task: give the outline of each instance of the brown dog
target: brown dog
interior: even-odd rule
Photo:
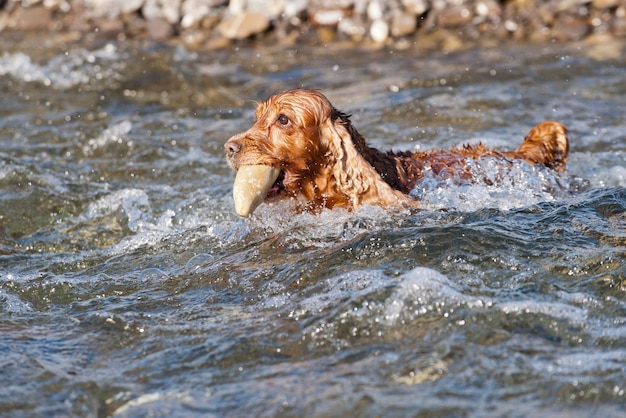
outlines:
[[[224,144],[229,166],[238,171],[234,187],[235,206],[238,215],[247,216],[264,200],[274,198],[295,198],[304,210],[318,211],[323,208],[343,207],[349,210],[364,204],[387,206],[414,206],[415,202],[408,194],[426,171],[442,176],[456,175],[471,181],[482,181],[472,178],[465,161],[487,155],[507,161],[511,159],[521,159],[533,164],[542,165],[560,172],[564,170],[569,146],[567,128],[556,122],[542,122],[533,128],[516,151],[500,152],[486,149],[482,144],[451,149],[421,152],[382,152],[368,146],[349,120],[349,116],[335,109],[324,95],[315,90],[294,89],[276,95],[259,105],[256,112],[256,122],[250,129],[231,138]]]

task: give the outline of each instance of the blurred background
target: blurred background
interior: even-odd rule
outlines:
[[[416,44],[423,48],[457,49],[474,42],[490,44],[506,39],[534,41],[563,41],[598,40],[610,37],[623,37],[626,33],[626,5],[623,0],[314,0],[273,1],[253,0],[33,0],[3,0],[0,4],[0,32],[43,32],[50,35],[62,33],[68,38],[91,37],[133,38],[159,40],[173,40],[192,46],[213,48],[227,45],[231,41],[251,38],[288,45],[301,42],[318,43],[349,40],[359,44],[392,44],[399,48]]]

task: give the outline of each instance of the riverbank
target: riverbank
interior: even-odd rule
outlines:
[[[303,44],[324,44],[345,42],[374,47],[388,45],[400,48],[415,46],[425,49],[456,50],[470,45],[508,41],[543,42],[561,41],[604,40],[626,37],[626,3],[622,0],[397,0],[315,0],[311,1],[213,0],[0,0],[0,32],[21,34],[36,33],[56,34],[75,39],[110,38],[119,40],[144,39],[165,42],[180,42],[190,47],[203,48],[226,47],[239,42],[257,42],[288,45]]]
[[[625,59],[597,62],[587,52],[604,44],[583,42],[544,44],[509,42],[501,47],[446,53],[352,47],[350,42],[286,48],[263,37],[218,50],[198,51],[172,44],[138,40],[57,43],[64,35],[40,33],[22,37],[0,35],[0,302],[0,417],[225,417],[526,416],[619,417],[626,401],[626,271],[624,267],[626,192]],[[559,176],[514,163],[506,172],[486,161],[480,165],[491,185],[425,177],[413,190],[421,208],[408,212],[366,206],[355,212],[293,213],[289,204],[263,205],[246,221],[236,217],[232,195],[233,175],[224,158],[224,141],[253,124],[255,103],[277,92],[301,85],[322,90],[340,110],[347,112],[370,145],[386,150],[447,148],[480,141],[497,150],[513,150],[535,123],[548,118],[567,124],[572,140],[566,175]]]

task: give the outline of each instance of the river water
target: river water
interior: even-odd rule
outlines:
[[[269,416],[620,416],[626,403],[626,118],[626,64],[622,54],[606,54],[606,45],[507,46],[454,53],[418,54],[413,51],[267,47],[205,52],[136,43],[47,45],[45,41],[6,45],[0,59],[0,416]],[[514,149],[533,124],[550,118],[568,125],[572,141],[567,173],[560,177],[523,164],[513,167],[506,181],[489,186],[453,184],[425,178],[413,193],[423,200],[421,210],[394,214],[373,206],[353,212],[326,211],[317,216],[290,213],[287,207],[262,205],[249,220],[235,216],[231,194],[234,176],[225,163],[222,144],[232,135],[251,126],[255,103],[279,91],[301,85],[321,89],[374,146],[384,149],[426,149],[482,141],[495,149]]]

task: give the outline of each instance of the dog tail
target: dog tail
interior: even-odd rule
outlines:
[[[544,165],[559,172],[564,171],[569,149],[568,129],[563,125],[557,122],[551,121],[546,121],[534,126],[525,138],[523,144],[514,152],[525,160]]]

